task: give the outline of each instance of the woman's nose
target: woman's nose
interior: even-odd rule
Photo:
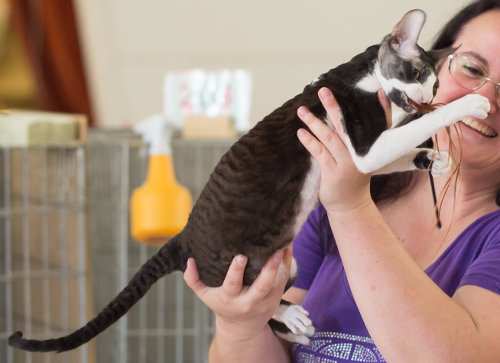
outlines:
[[[482,95],[487,98],[490,102],[490,114],[493,114],[497,112],[499,107],[500,107],[500,87],[494,83],[490,81],[488,81],[479,89],[476,92]]]

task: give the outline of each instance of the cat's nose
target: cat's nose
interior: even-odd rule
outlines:
[[[497,85],[492,82],[486,82],[481,88],[476,91],[478,93],[482,95],[487,98],[490,102],[490,114],[493,114],[497,112],[497,110],[500,106],[500,86]]]

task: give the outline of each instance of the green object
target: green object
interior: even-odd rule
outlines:
[[[78,141],[79,133],[79,122],[75,115],[51,113],[20,111],[11,111],[0,116],[0,146],[22,146],[37,145],[68,144]]]

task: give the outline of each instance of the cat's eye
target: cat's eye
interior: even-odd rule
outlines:
[[[421,72],[419,69],[415,69],[414,68],[413,73],[412,75],[414,80],[418,80],[420,78]]]

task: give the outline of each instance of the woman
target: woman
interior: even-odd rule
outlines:
[[[216,332],[209,354],[211,362],[413,362],[500,362],[500,216],[496,195],[500,188],[500,137],[486,137],[500,132],[500,0],[480,0],[465,8],[449,22],[435,44],[435,48],[461,45],[455,55],[443,64],[439,73],[440,86],[434,102],[447,103],[474,91],[489,99],[491,108],[487,119],[458,124],[459,133],[452,133],[452,141],[461,144],[462,151],[459,181],[445,195],[441,210],[442,228],[437,228],[426,172],[371,179],[357,171],[343,142],[343,133],[331,131],[303,107],[298,110],[299,116],[320,141],[301,129],[298,138],[321,165],[320,208],[313,212],[294,243],[294,252],[300,271],[294,286],[286,292],[285,299],[305,306],[317,330],[310,345],[288,345],[275,337],[266,324],[278,305],[288,274],[282,264],[282,253],[277,253],[267,264],[254,284],[248,288],[242,288],[242,273],[246,262],[243,256],[236,257],[221,288],[207,288],[198,280],[194,260],[189,260],[185,281],[216,314]],[[331,92],[323,88],[318,94],[337,130],[341,130],[338,107]],[[449,142],[447,134],[442,130],[437,137],[441,149],[446,149]],[[435,179],[437,192],[444,190],[448,175]],[[464,63],[473,69],[475,79],[463,77]]]

